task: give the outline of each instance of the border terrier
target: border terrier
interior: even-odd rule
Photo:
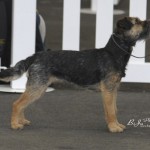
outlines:
[[[117,108],[116,103],[117,91],[122,77],[125,77],[125,73],[126,67],[132,52],[133,47],[135,46],[136,42],[140,40],[144,40],[148,38],[150,34],[150,21],[148,20],[141,21],[139,18],[133,17],[125,17],[117,21],[116,27],[108,42],[104,48],[98,49],[94,49],[79,51],[64,51],[60,50],[56,51],[50,50],[39,52],[25,59],[20,61],[14,66],[0,72],[0,80],[7,82],[18,79],[25,73],[27,73],[27,78],[26,89],[24,93],[13,103],[13,108],[11,120],[11,129],[22,129],[25,125],[29,125],[30,121],[25,118],[24,111],[27,106],[32,103],[36,100],[40,98],[45,92],[48,86],[54,82],[59,79],[68,81],[80,85],[90,85],[98,83],[102,94],[103,102],[105,117],[108,128],[110,132],[123,132],[126,127],[122,124],[120,124],[117,118]]]

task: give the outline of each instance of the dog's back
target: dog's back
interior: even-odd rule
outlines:
[[[85,85],[94,84],[100,81],[100,80],[104,75],[104,68],[101,72],[102,67],[101,67],[103,63],[101,63],[105,58],[109,56],[108,55],[104,50],[96,49],[91,49],[93,50],[75,51],[46,51],[40,52],[33,55],[24,60],[19,61],[15,66],[7,69],[0,72],[0,80],[3,81],[8,82],[20,78],[23,74],[24,73],[28,71],[29,77],[30,79],[30,74],[36,73],[36,76],[39,76],[39,78],[43,78],[43,74],[49,78],[49,76],[54,76],[58,78],[66,80],[70,82],[73,82],[80,85]]]

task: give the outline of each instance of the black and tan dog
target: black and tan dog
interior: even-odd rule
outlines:
[[[142,40],[148,38],[150,33],[150,20],[142,21],[138,18],[126,17],[117,22],[116,28],[114,34],[112,34],[108,42],[104,48],[100,49],[96,49],[81,51],[46,51],[37,53],[30,57],[17,63],[14,67],[5,70],[0,73],[0,80],[5,81],[10,81],[18,79],[23,73],[27,72],[28,79],[25,92],[21,96],[18,100],[14,102],[12,115],[11,122],[11,127],[14,129],[22,129],[26,125],[30,124],[29,120],[25,119],[24,112],[25,108],[36,100],[40,98],[42,94],[46,91],[47,87],[58,79],[66,80],[80,85],[89,85],[99,83],[102,92],[103,102],[105,114],[106,121],[110,132],[123,132],[125,126],[119,123],[116,115],[117,111],[116,104],[117,89],[119,86],[122,77],[124,77],[127,64],[132,52],[132,48],[138,40]]]

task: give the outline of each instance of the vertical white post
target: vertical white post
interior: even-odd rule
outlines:
[[[12,51],[11,60],[12,65],[15,65],[15,63],[23,59],[24,59],[35,52],[35,35],[36,9],[36,0],[13,0],[13,14],[12,21],[13,19],[12,26]],[[26,77],[24,77],[20,79],[11,83],[11,87],[15,89],[24,89],[25,87]]]
[[[95,12],[96,12],[97,8],[97,1],[99,0],[91,0],[91,10]]]
[[[63,15],[63,50],[79,50],[80,33],[80,10],[81,0],[64,0]]]
[[[95,12],[97,10],[97,6],[98,0],[91,0],[91,10]],[[115,5],[119,5],[118,4],[120,0],[113,0],[113,4]]]
[[[100,48],[105,46],[108,41],[108,38],[109,40],[111,33],[112,35],[113,27],[113,0],[98,0],[97,3],[97,7],[96,24],[96,48]]]
[[[120,0],[113,0],[114,2],[113,1],[114,5],[118,5]]]
[[[145,20],[146,18],[147,2],[147,0],[130,0],[130,16],[133,17],[139,17],[141,19]],[[144,42],[140,42],[136,44],[136,46],[133,51],[133,54],[137,56],[145,56],[145,44]],[[136,60],[138,59],[132,57],[131,60],[133,62],[145,62],[145,60],[144,59],[140,59]]]

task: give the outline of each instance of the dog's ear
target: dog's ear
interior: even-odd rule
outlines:
[[[117,28],[119,28],[125,30],[130,30],[133,25],[131,21],[126,17],[122,19],[117,22]]]

